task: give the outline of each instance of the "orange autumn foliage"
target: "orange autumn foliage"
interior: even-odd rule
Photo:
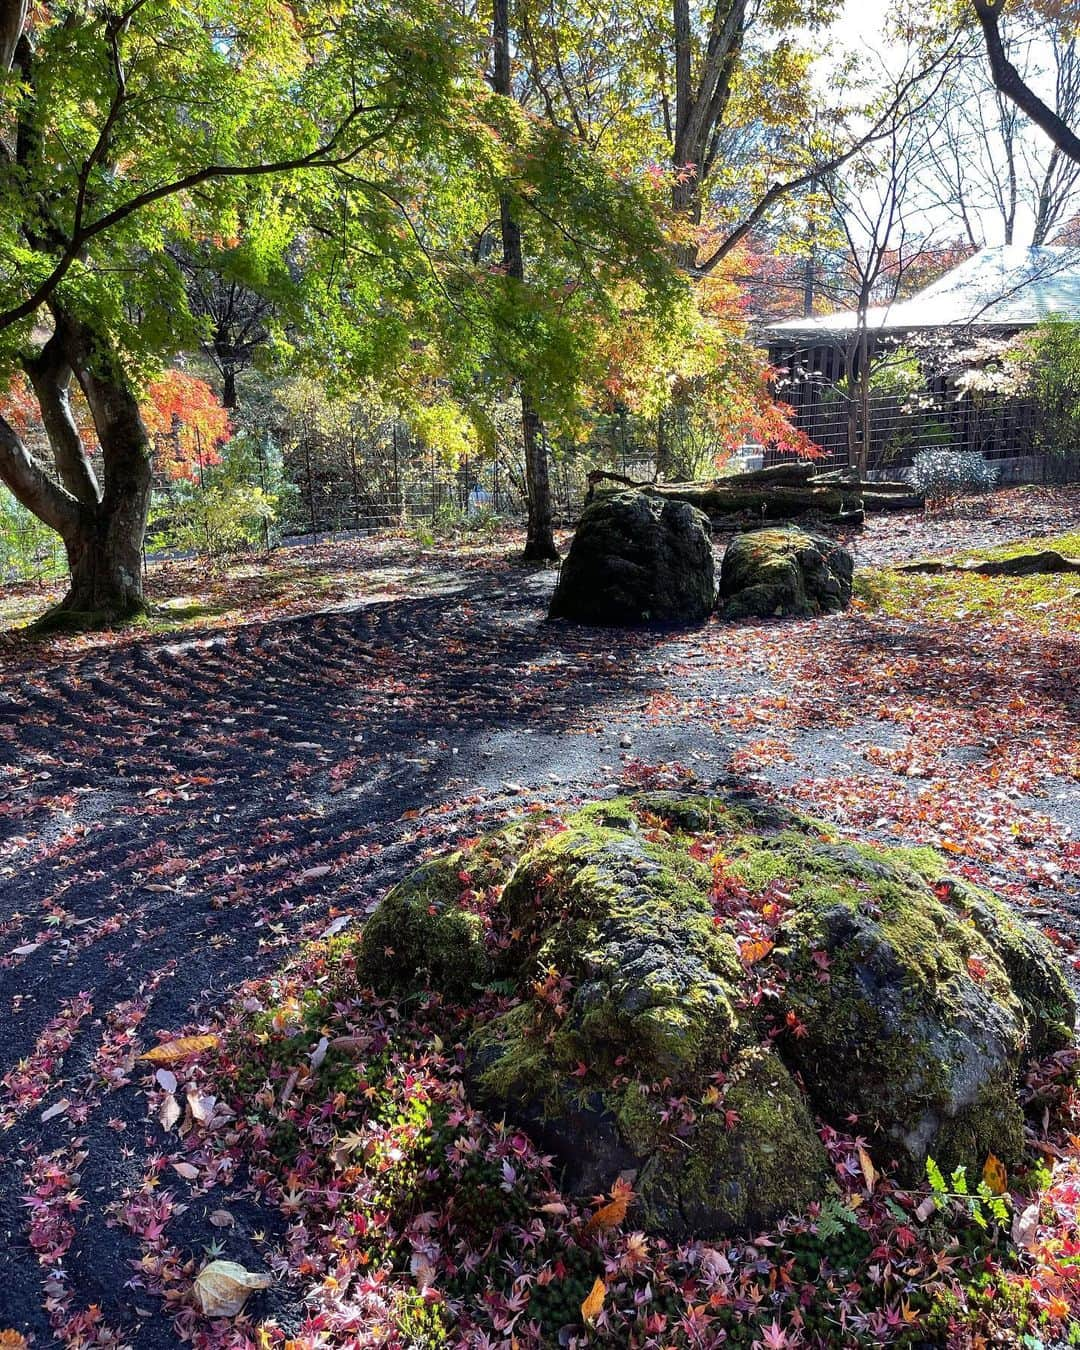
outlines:
[[[206,381],[178,370],[169,370],[149,385],[142,411],[147,429],[157,446],[159,467],[173,480],[197,478],[199,470],[221,462],[220,448],[231,436],[229,416]]]
[[[180,370],[169,370],[148,385],[141,408],[144,423],[155,447],[157,467],[173,480],[196,480],[200,470],[221,463],[220,447],[231,437],[231,426],[228,414],[207,382]],[[11,377],[7,390],[0,398],[0,413],[21,437],[43,435],[38,404],[26,377],[18,373]],[[76,391],[72,407],[83,442],[91,456],[99,452],[99,447],[92,419],[82,394]]]

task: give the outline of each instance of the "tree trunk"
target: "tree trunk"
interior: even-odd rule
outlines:
[[[64,540],[71,577],[70,588],[58,608],[59,613],[86,616],[87,621],[123,619],[143,611],[145,607],[142,582],[142,544],[145,521],[144,511],[141,525],[133,519],[131,508],[139,509],[132,501],[108,514],[102,507],[86,521],[85,525]]]
[[[552,511],[547,450],[541,430],[540,418],[528,390],[522,384],[520,391],[527,497],[527,534],[524,557],[528,561],[553,561],[558,559],[552,528]],[[509,0],[495,0],[493,15],[493,40],[494,52],[493,85],[495,93],[512,98],[509,27]],[[505,270],[509,280],[520,285],[524,283],[524,266],[521,234],[510,197],[504,194],[500,199],[500,219]]]
[[[222,397],[222,405],[225,409],[234,410],[237,406],[236,372],[233,364],[225,363],[222,369],[223,390]]]
[[[539,417],[526,391],[522,389],[521,396],[528,509],[527,534],[523,558],[528,561],[555,561],[558,557],[553,535],[548,455]]]
[[[102,359],[89,332],[62,319],[71,366],[90,406],[104,462],[104,485],[100,501],[92,506],[84,505],[75,528],[63,532],[71,575],[71,587],[59,608],[111,619],[128,617],[143,610],[142,554],[152,485],[152,459],[150,443],[134,391],[123,372],[107,357]]]

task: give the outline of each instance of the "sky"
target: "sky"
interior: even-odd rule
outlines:
[[[884,62],[889,63],[890,48],[883,36],[894,0],[844,0],[843,8],[830,29],[837,44],[846,48],[862,48],[881,57]],[[978,215],[988,244],[1004,243],[1004,228],[999,212],[985,210]],[[1021,206],[1018,214],[1015,243],[1029,243],[1034,212]],[[1051,146],[1041,131],[1027,122],[1025,134],[1032,146],[1048,154]],[[936,223],[927,216],[925,223],[928,230]],[[973,174],[979,174],[979,165],[974,165]]]

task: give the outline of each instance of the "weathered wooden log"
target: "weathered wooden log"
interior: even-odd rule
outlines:
[[[1045,574],[1080,573],[1080,559],[1070,558],[1054,550],[1044,550],[1034,553],[1022,554],[1012,558],[1001,560],[975,560],[964,563],[953,563],[938,561],[915,562],[899,566],[895,570],[904,572],[934,575],[952,572],[977,574],[990,577],[1003,576],[1027,576]]]
[[[641,484],[637,490],[663,497],[687,502],[705,513],[714,525],[732,518],[748,518],[753,522],[785,520],[813,514],[831,522],[855,525],[861,523],[863,509],[860,495],[835,486],[796,485],[742,486],[731,484],[731,480],[725,479],[711,482],[680,484]],[[626,490],[615,485],[610,490]]]
[[[642,482],[614,472],[596,470],[589,473],[587,501],[598,492],[629,488],[646,489],[689,501],[713,517],[753,512],[761,519],[777,520],[814,512],[849,524],[862,511],[913,511],[923,508],[924,498],[903,481],[862,482],[849,470],[819,471],[813,463],[794,461],[711,480],[683,483]]]
[[[867,512],[908,511],[921,510],[926,503],[921,495],[912,493],[909,487],[906,494],[878,492],[876,484],[864,489],[862,493],[864,508]]]

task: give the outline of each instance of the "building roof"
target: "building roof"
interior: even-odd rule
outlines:
[[[963,327],[1015,329],[1033,326],[1052,315],[1080,320],[1080,249],[1068,247],[1029,247],[1010,245],[983,249],[907,300],[867,310],[867,328],[882,333],[902,333],[925,329]],[[857,310],[787,320],[769,325],[766,331],[775,339],[825,338],[853,331],[859,323]]]

